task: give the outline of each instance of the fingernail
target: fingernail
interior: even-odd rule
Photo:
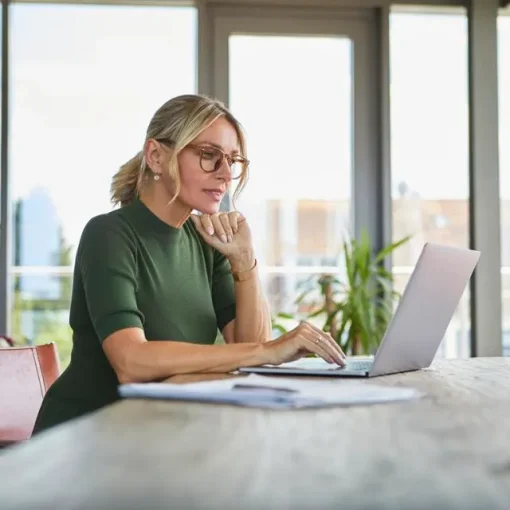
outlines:
[[[225,234],[221,234],[220,237],[220,238],[223,243],[227,243],[227,236]]]
[[[207,233],[212,236],[213,234],[214,236],[214,231],[213,227],[208,227],[207,229]]]
[[[233,236],[229,235],[227,237],[229,243],[231,243],[233,240]]]

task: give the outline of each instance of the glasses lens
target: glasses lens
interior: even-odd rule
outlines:
[[[237,179],[241,177],[243,173],[244,169],[244,167],[243,163],[239,162],[233,162],[231,169],[231,175],[233,179]]]
[[[201,149],[201,168],[206,172],[213,172],[221,166],[222,154],[218,150],[211,148]]]

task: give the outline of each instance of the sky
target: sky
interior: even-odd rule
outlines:
[[[122,164],[142,149],[147,125],[156,109],[173,96],[196,90],[195,50],[196,17],[193,9],[177,9],[93,6],[58,6],[27,4],[12,5],[11,78],[12,101],[11,120],[11,193],[14,199],[27,196],[34,187],[41,184],[48,189],[62,220],[66,236],[75,245],[86,222],[93,216],[110,210],[109,191],[111,177]]]
[[[11,195],[15,199],[25,197],[39,184],[47,188],[61,218],[67,239],[76,246],[84,224],[93,216],[109,210],[109,183],[117,168],[142,148],[146,127],[155,110],[174,95],[196,91],[196,11],[189,8],[82,5],[78,6],[23,4],[11,5],[11,177]],[[239,36],[230,39],[230,82],[231,108],[247,129],[252,178],[240,204],[250,205],[265,197],[291,200],[302,199],[333,200],[350,198],[353,164],[351,151],[352,45],[348,39],[337,37],[297,37]],[[467,22],[464,16],[398,14],[391,16],[391,73],[393,190],[402,179],[424,198],[468,198]],[[500,21],[500,56],[501,184],[503,197],[510,198],[510,16]]]

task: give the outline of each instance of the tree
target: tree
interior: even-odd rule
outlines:
[[[59,294],[54,298],[36,298],[23,296],[20,283],[21,277],[15,276],[13,288],[13,303],[11,319],[12,328],[12,335],[17,344],[39,344],[51,342],[56,342],[63,369],[69,364],[72,347],[72,331],[69,325],[69,312],[72,290],[72,278],[67,275],[57,275]],[[59,247],[53,258],[57,266],[69,267],[72,263],[72,252],[73,246],[67,243],[63,234],[62,227],[59,227],[60,237]],[[32,322],[33,337],[29,338],[24,330],[25,320]],[[15,218],[19,219],[20,204],[15,204]],[[14,230],[19,235],[19,228]]]

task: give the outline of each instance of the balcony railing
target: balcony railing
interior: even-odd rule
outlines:
[[[442,346],[443,354],[448,356],[467,355],[469,347],[469,317],[468,300],[463,298],[453,319]],[[338,266],[260,266],[261,275],[296,275],[333,274],[340,272]],[[59,276],[64,277],[73,275],[73,266],[12,266],[10,270],[10,276]],[[394,277],[403,277],[408,276],[412,273],[414,266],[393,266]],[[502,299],[509,302],[507,310],[510,312],[510,279],[509,286],[502,291]],[[501,276],[510,276],[510,266],[502,266],[501,271]],[[510,317],[504,317],[504,331],[510,328]],[[510,355],[510,333],[502,336],[508,339],[508,351]]]

